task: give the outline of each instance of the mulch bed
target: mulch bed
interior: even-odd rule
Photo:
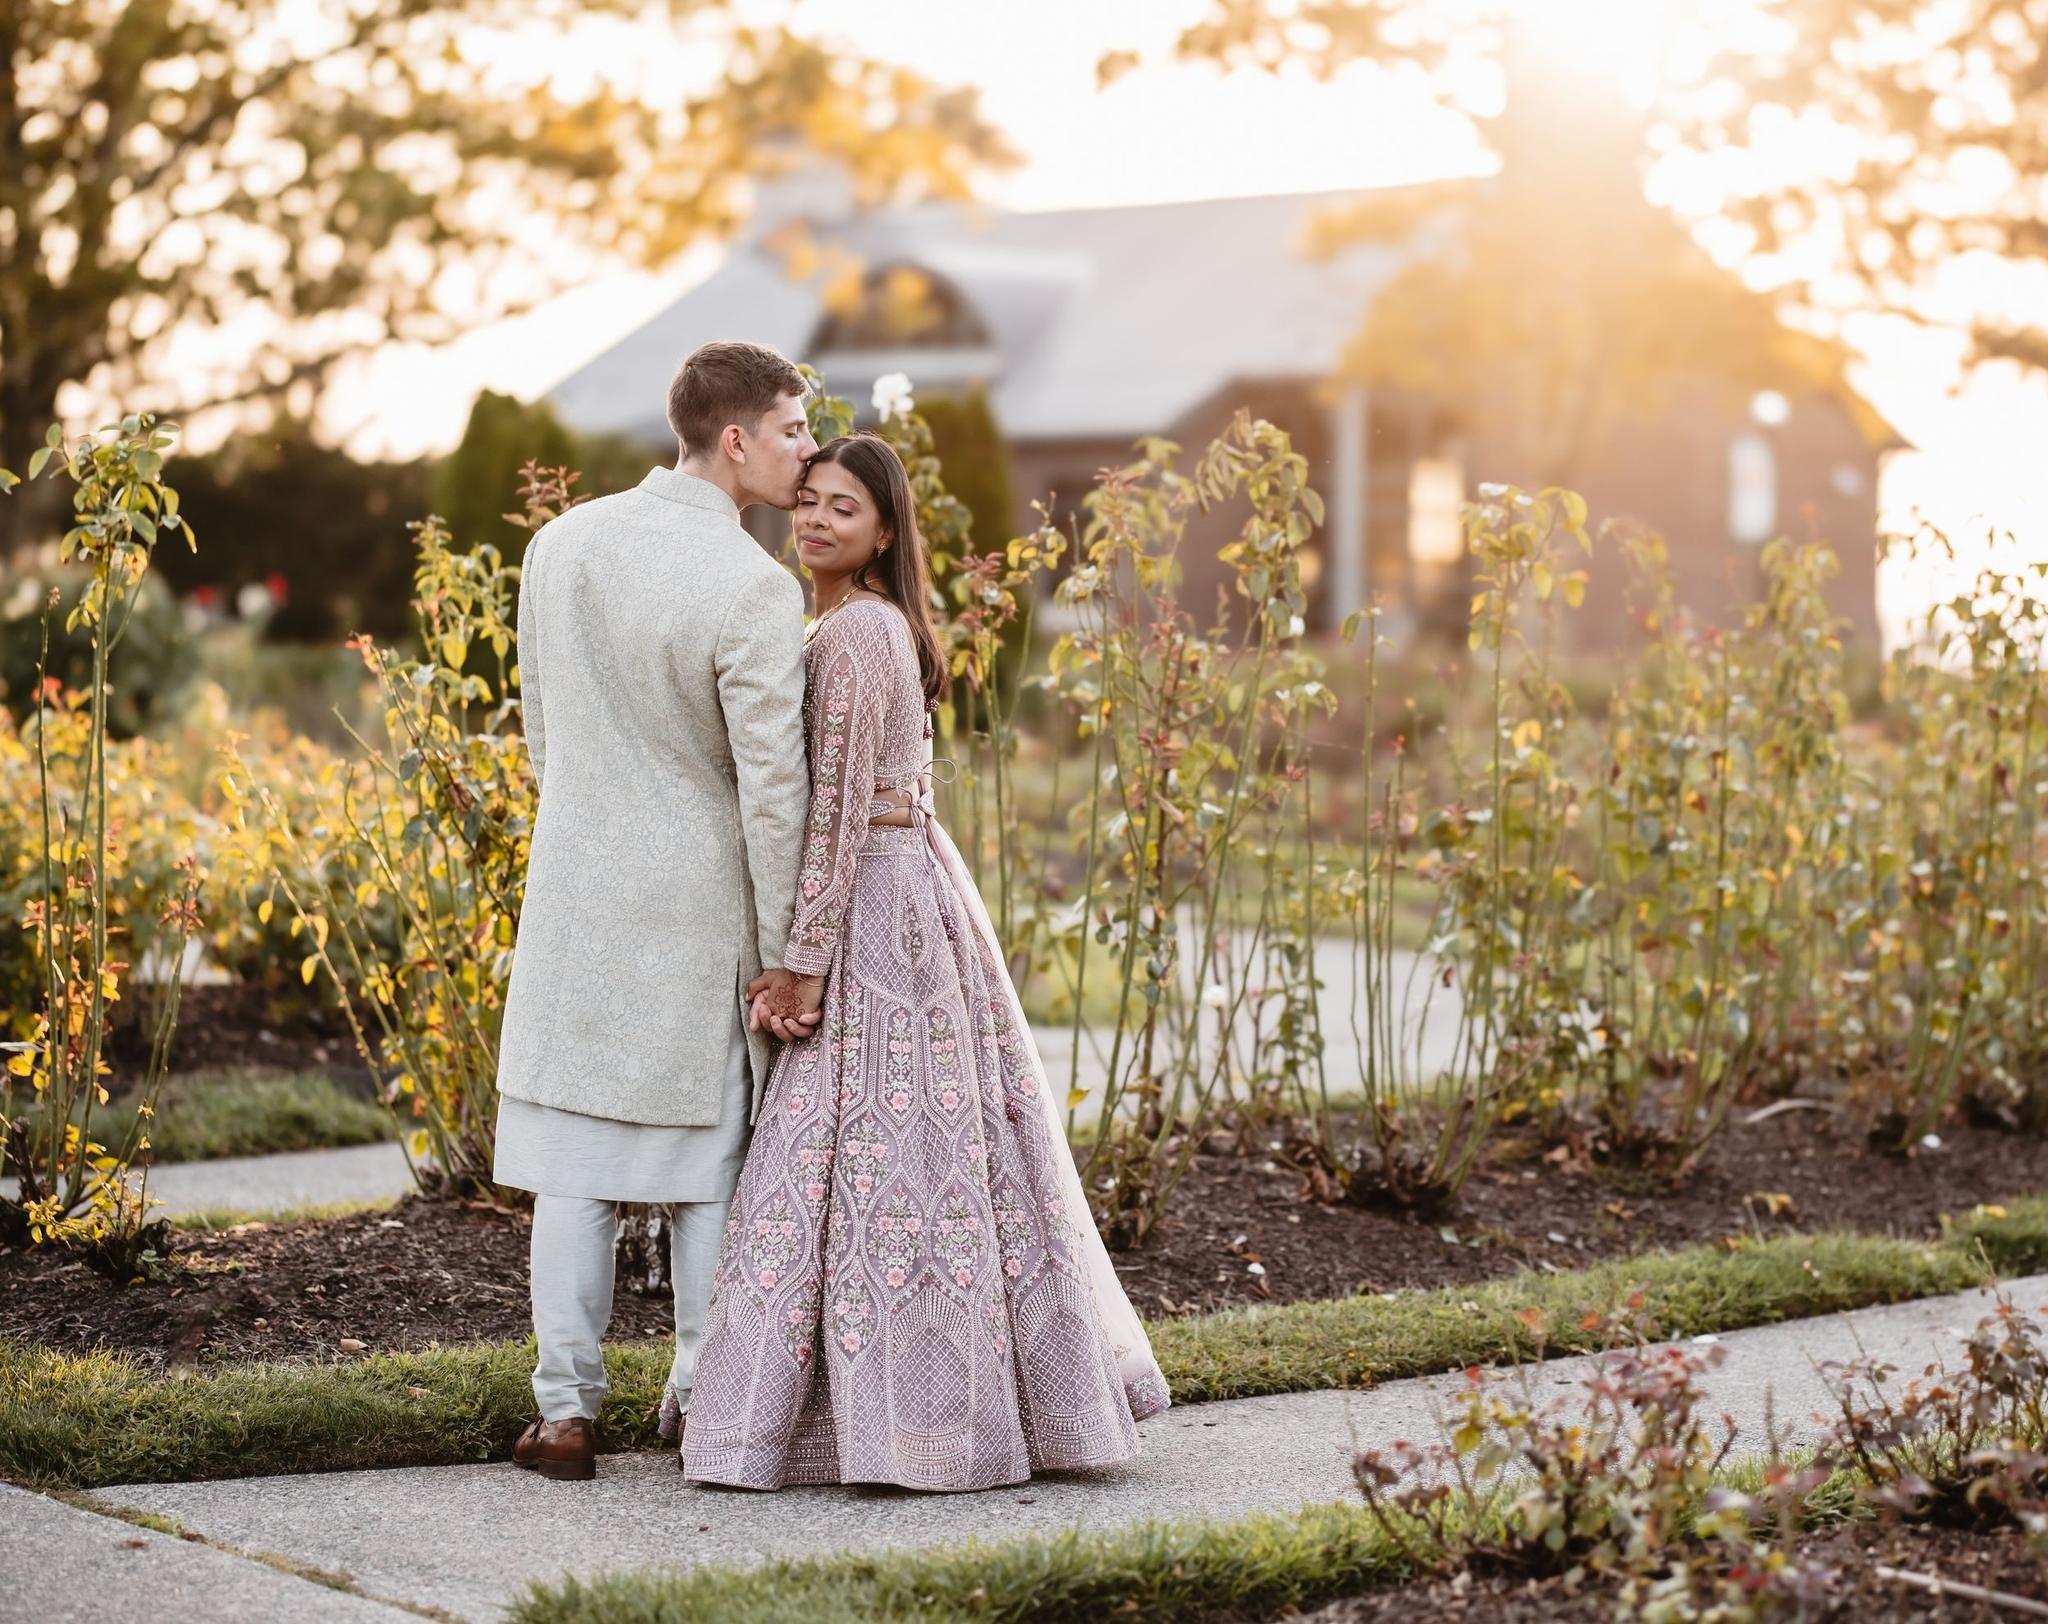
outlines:
[[[1799,1112],[1751,1128],[1732,1123],[1688,1186],[1669,1191],[1644,1185],[1641,1176],[1509,1142],[1474,1175],[1455,1214],[1433,1220],[1305,1199],[1306,1176],[1271,1151],[1201,1156],[1172,1196],[1167,1214],[1144,1246],[1116,1258],[1121,1276],[1142,1314],[1154,1315],[1480,1281],[1531,1267],[1564,1270],[1660,1247],[1826,1227],[1931,1239],[1941,1215],[2048,1189],[2048,1154],[2038,1138],[1960,1125],[1945,1134],[1941,1149],[1899,1159],[1874,1151],[1845,1120]],[[73,1352],[102,1347],[132,1350],[153,1361],[335,1356],[344,1337],[378,1350],[523,1336],[529,1329],[526,1217],[484,1204],[409,1200],[394,1211],[300,1225],[252,1225],[216,1235],[179,1235],[167,1277],[120,1288],[47,1252],[0,1249],[0,1333]],[[614,1336],[660,1335],[670,1323],[667,1301],[619,1289]]]
[[[302,987],[271,991],[255,981],[187,986],[182,992],[167,1066],[173,1074],[243,1067],[291,1070],[318,1070],[367,1077],[350,1031],[340,1016],[311,999]],[[130,1076],[147,1064],[152,1031],[148,1001],[135,1004],[130,1021],[115,1028],[111,1058],[119,1075]]]
[[[334,1357],[345,1339],[381,1350],[516,1337],[531,1330],[526,1263],[530,1222],[527,1215],[476,1203],[408,1199],[397,1208],[316,1223],[242,1226],[222,1233],[179,1235],[168,1279],[116,1287],[75,1261],[50,1268],[47,1255],[0,1250],[0,1333],[61,1349],[120,1348],[170,1363],[297,1356]],[[614,1336],[655,1336],[673,1325],[669,1302],[621,1290],[614,1305]]]
[[[1936,1620],[1951,1624],[2004,1624],[2022,1615],[1977,1601],[1933,1594],[1875,1574],[1880,1565],[2039,1602],[2048,1602],[2048,1567],[2033,1560],[2017,1532],[1968,1532],[1925,1526],[1888,1527],[1865,1522],[1813,1537],[1802,1546],[1805,1554],[1835,1571],[1825,1604],[1810,1615],[1814,1624],[1864,1624],[1876,1620]],[[1395,1624],[1417,1619],[1458,1621],[1462,1624],[1607,1624],[1616,1616],[1613,1588],[1593,1584],[1574,1589],[1562,1581],[1466,1575],[1399,1586],[1288,1616],[1299,1624]]]
[[[1744,1234],[1759,1237],[1825,1228],[1923,1239],[1938,1235],[1940,1216],[2048,1189],[2048,1146],[2038,1137],[1958,1124],[1942,1134],[1940,1148],[1900,1157],[1872,1149],[1855,1119],[1801,1110],[1751,1126],[1731,1121],[1688,1183],[1672,1189],[1625,1168],[1595,1165],[1572,1151],[1507,1140],[1473,1173],[1451,1215],[1427,1218],[1303,1199],[1311,1175],[1288,1164],[1281,1146],[1269,1143],[1266,1155],[1200,1155],[1145,1245],[1116,1259],[1126,1289],[1146,1316],[1483,1281],[1530,1269],[1575,1270],[1595,1261]]]

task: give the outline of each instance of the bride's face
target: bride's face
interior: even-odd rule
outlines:
[[[874,557],[887,542],[875,504],[862,482],[841,465],[827,462],[814,465],[808,471],[796,499],[795,524],[799,561],[813,576],[849,576]]]

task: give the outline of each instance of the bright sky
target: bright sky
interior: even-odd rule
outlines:
[[[995,204],[1032,209],[1388,184],[1475,170],[1487,162],[1462,119],[1433,107],[1418,86],[1366,66],[1323,86],[1300,76],[1233,75],[1164,61],[1179,30],[1204,12],[1203,0],[1148,0],[1143,6],[1088,0],[1036,0],[1028,6],[909,0],[798,0],[797,25],[807,33],[853,41],[865,54],[906,63],[936,81],[979,86],[985,112],[1027,160],[989,188]],[[2048,523],[2037,516],[2035,462],[2048,437],[2048,381],[1990,372],[1959,387],[1951,341],[1875,323],[1855,335],[1871,358],[1858,384],[1918,449],[1893,458],[1882,492],[1886,523],[1906,529],[1921,512],[1957,536],[1983,533],[1988,522],[2013,530],[2033,556],[2048,556]],[[333,392],[328,423],[360,454],[415,454],[452,444],[479,387],[535,396],[661,308],[716,262],[710,250],[662,275],[607,275],[525,318],[472,334],[440,353],[390,349],[345,377]],[[1677,0],[1523,0],[1558,42],[1606,69],[1619,93],[1639,101],[1656,67],[1648,41]],[[1911,607],[1948,588],[1925,567],[1888,572],[1885,617],[1895,626]],[[1697,24],[1672,47],[1681,56],[1698,50],[1744,8],[1744,0],[1684,0]],[[1141,51],[1147,64],[1104,91],[1096,90],[1096,60],[1117,47]],[[1667,195],[1689,203],[1711,190],[1711,178],[1676,170],[1658,177]],[[1804,150],[1807,137],[1787,132],[1785,152]]]

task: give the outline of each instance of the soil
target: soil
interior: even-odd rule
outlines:
[[[1659,1247],[1831,1227],[1923,1239],[1938,1235],[1939,1215],[2048,1190],[2048,1157],[2039,1138],[1958,1124],[1939,1147],[1902,1159],[1871,1150],[1862,1134],[1822,1113],[1797,1112],[1752,1127],[1731,1123],[1688,1185],[1670,1190],[1563,1152],[1508,1141],[1472,1178],[1454,1215],[1430,1220],[1310,1199],[1311,1176],[1273,1150],[1199,1156],[1146,1245],[1115,1258],[1127,1290],[1146,1316],[1477,1281],[1530,1268],[1562,1271]],[[394,1210],[314,1223],[244,1226],[219,1234],[180,1234],[160,1278],[120,1287],[49,1251],[0,1249],[0,1333],[67,1351],[119,1347],[153,1362],[336,1356],[344,1337],[381,1351],[528,1334],[526,1216],[487,1204],[409,1199]],[[658,1335],[670,1324],[667,1301],[620,1287],[613,1334]]]
[[[2016,1531],[1970,1532],[1923,1526],[1891,1527],[1862,1523],[1807,1539],[1801,1553],[1834,1571],[1824,1604],[1807,1616],[1816,1624],[1865,1624],[1893,1620],[1936,1620],[1951,1624],[2005,1624],[2021,1614],[1977,1601],[1935,1594],[1876,1574],[1881,1565],[2043,1603],[2048,1601],[2048,1564],[2034,1560]],[[1392,1624],[1422,1618],[1465,1624],[1608,1624],[1616,1615],[1614,1590],[1603,1586],[1571,1587],[1563,1580],[1461,1576],[1404,1585],[1341,1601],[1307,1613],[1285,1614],[1297,1624]]]
[[[1920,1239],[1938,1236],[1941,1215],[2048,1190],[2048,1148],[2039,1137],[1959,1124],[1942,1134],[1940,1146],[1901,1157],[1871,1148],[1859,1122],[1817,1111],[1798,1111],[1747,1127],[1739,1117],[1716,1139],[1692,1179],[1674,1188],[1630,1169],[1593,1163],[1572,1148],[1506,1139],[1469,1179],[1454,1212],[1431,1217],[1305,1199],[1317,1175],[1290,1162],[1283,1146],[1269,1141],[1263,1154],[1199,1155],[1146,1243],[1115,1258],[1127,1291],[1145,1316],[1481,1281],[1531,1269],[1564,1272],[1607,1258],[1743,1235],[1765,1236],[1831,1228]]]
[[[257,982],[240,981],[190,986],[183,989],[167,1067],[173,1074],[236,1067],[326,1071],[337,1076],[369,1078],[343,1018],[309,999],[303,988],[273,993]],[[123,1078],[139,1073],[147,1063],[151,1036],[149,1000],[137,1001],[133,1020],[116,1028],[110,1060]]]
[[[47,1254],[0,1251],[0,1334],[67,1350],[101,1347],[133,1350],[152,1363],[332,1357],[356,1351],[344,1339],[382,1351],[522,1336],[531,1328],[527,1282],[529,1215],[480,1203],[407,1199],[396,1208],[316,1223],[241,1226],[216,1234],[178,1235],[166,1278],[116,1287],[76,1260],[49,1268]],[[615,1303],[612,1334],[627,1338],[659,1335],[673,1325],[669,1302],[620,1290]]]

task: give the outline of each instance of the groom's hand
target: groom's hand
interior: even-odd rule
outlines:
[[[820,1023],[824,977],[796,975],[780,967],[763,971],[746,989],[750,1004],[749,1030],[760,1031],[764,1026],[781,1041],[796,1042],[809,1035]]]

